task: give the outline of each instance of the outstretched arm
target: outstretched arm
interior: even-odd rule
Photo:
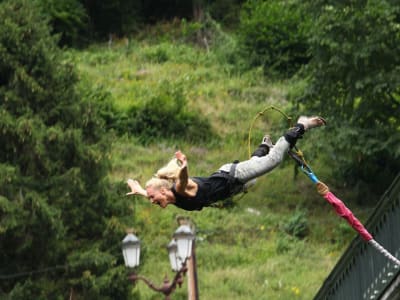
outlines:
[[[129,179],[128,178],[127,183],[131,190],[131,192],[129,192],[125,195],[140,195],[146,197],[148,197],[146,190],[141,187],[140,183],[136,180]]]
[[[189,179],[187,164],[187,159],[185,155],[180,151],[175,152],[175,156],[181,164],[181,169],[179,173],[178,178],[176,182],[176,188],[177,192],[184,193],[185,190],[188,183],[188,177]]]

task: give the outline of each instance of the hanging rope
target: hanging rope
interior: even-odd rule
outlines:
[[[297,163],[300,167],[304,174],[308,176],[312,182],[316,184],[317,189],[318,193],[324,197],[335,209],[336,213],[347,221],[351,227],[357,231],[360,236],[382,254],[394,263],[400,266],[400,260],[395,257],[387,250],[377,242],[373,238],[373,237],[367,230],[363,225],[346,206],[345,204],[330,191],[327,185],[320,181],[319,181],[317,177],[313,172],[310,166],[306,162],[303,155],[300,150],[295,149],[295,151],[289,149],[288,153]]]
[[[367,242],[371,245],[377,250],[390,260],[396,264],[400,266],[400,260],[395,257],[382,246],[377,242],[373,239]]]
[[[312,182],[316,184],[318,193],[324,197],[335,209],[336,213],[347,221],[349,224],[361,237],[378,251],[394,263],[400,266],[400,260],[398,259],[376,241],[374,240],[372,236],[363,225],[346,206],[345,204],[330,191],[327,185],[320,181],[318,179],[305,159],[302,151],[295,147],[287,152],[293,158],[300,167],[304,174],[306,174]],[[280,109],[274,106],[269,106],[257,113],[252,122],[248,134],[248,154],[251,158],[251,137],[252,129],[257,119],[265,114],[269,110],[275,110],[282,114],[287,119],[289,124],[289,129],[292,125],[292,118],[285,113]]]

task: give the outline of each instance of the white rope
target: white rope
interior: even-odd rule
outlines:
[[[377,242],[373,239],[367,242],[369,243],[376,249],[386,257],[399,266],[400,266],[400,260],[395,257],[383,247]]]

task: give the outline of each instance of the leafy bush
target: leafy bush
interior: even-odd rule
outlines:
[[[183,38],[186,43],[191,43],[202,46],[207,52],[206,61],[201,62],[202,65],[209,64],[218,64],[224,67],[226,71],[242,71],[247,64],[244,58],[241,56],[240,49],[235,33],[225,31],[221,25],[208,14],[206,14],[204,18],[203,22],[186,22],[186,20],[182,20],[182,32]]]
[[[291,76],[309,61],[307,35],[310,25],[310,21],[308,15],[304,13],[301,6],[298,1],[282,1],[249,0],[242,8],[239,29],[238,27],[239,40],[244,56],[248,58],[250,66],[263,66],[265,74],[275,74],[286,77]]]
[[[62,45],[76,46],[82,43],[87,38],[88,22],[88,18],[85,9],[79,0],[38,0],[42,8],[43,13],[48,16],[54,33],[60,34],[60,39],[59,43]]]
[[[182,92],[181,88],[172,86],[168,83],[163,87],[160,92],[138,107],[134,106],[126,113],[119,113],[113,121],[114,127],[120,134],[128,133],[138,136],[140,141],[146,144],[158,139],[168,139],[172,138],[185,140],[195,143],[208,141],[216,137],[208,120],[197,112],[191,111],[187,108],[187,102]]]
[[[168,61],[169,59],[169,53],[170,49],[168,49],[168,44],[162,44],[158,46],[151,47],[146,51],[144,53],[145,58],[149,61],[153,63],[163,63]]]
[[[212,52],[216,55],[218,62],[222,65],[228,65],[232,66],[237,69],[241,69],[243,63],[243,59],[240,55],[240,49],[236,35],[232,33],[225,32],[219,23],[214,20],[208,15],[203,26],[204,26],[203,30],[208,38]]]
[[[194,42],[196,40],[196,36],[199,31],[202,30],[203,26],[203,24],[199,22],[189,22],[185,19],[182,19],[181,24],[181,32],[184,39],[186,41]]]
[[[286,232],[291,235],[298,238],[302,238],[306,237],[309,233],[309,229],[308,222],[306,215],[306,212],[301,210],[296,210],[296,212],[291,216],[287,222],[283,227],[285,231]]]

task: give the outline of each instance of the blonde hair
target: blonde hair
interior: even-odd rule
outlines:
[[[146,188],[151,186],[152,188],[156,190],[160,190],[163,187],[169,189],[171,189],[173,186],[173,182],[169,180],[165,179],[161,179],[156,177],[154,177],[152,178],[146,182],[145,186]]]
[[[168,162],[168,164],[161,168],[157,171],[154,177],[147,181],[145,187],[149,187],[150,186],[155,189],[159,189],[163,187],[170,189],[172,188],[174,183],[178,177],[181,169],[180,167],[180,163],[175,157]]]
[[[156,177],[161,179],[165,179],[174,181],[178,178],[180,170],[181,170],[179,161],[175,158],[174,158],[168,162],[168,164],[163,167],[156,172]]]

